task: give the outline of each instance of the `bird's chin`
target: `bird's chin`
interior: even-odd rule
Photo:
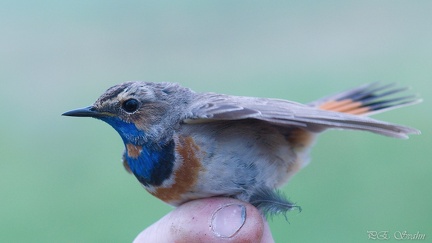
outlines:
[[[145,141],[145,133],[137,128],[135,124],[131,122],[127,122],[117,117],[113,116],[103,116],[101,117],[96,117],[96,118],[105,122],[115,129],[121,137],[124,143],[127,144],[132,142],[134,144],[143,144]]]

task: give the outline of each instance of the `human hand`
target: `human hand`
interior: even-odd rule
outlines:
[[[218,197],[195,200],[185,203],[178,207],[150,226],[143,231],[135,238],[134,243],[153,242],[186,242],[190,243],[197,242],[258,242],[265,243],[274,242],[267,222],[259,211],[254,206],[235,199]]]

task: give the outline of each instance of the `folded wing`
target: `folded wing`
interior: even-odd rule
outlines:
[[[298,103],[285,100],[234,96],[224,95],[212,93],[200,93],[190,106],[190,109],[185,118],[185,123],[199,123],[217,121],[239,121],[245,119],[255,119],[265,121],[274,125],[290,127],[302,127],[308,130],[318,132],[330,128],[362,130],[372,132],[392,137],[401,138],[407,138],[409,134],[420,134],[418,130],[404,126],[393,124],[363,116],[319,108],[321,104],[328,101],[332,96],[317,101],[308,105]],[[350,91],[346,91],[340,94],[355,96],[355,90],[365,92],[361,89],[357,88]],[[409,102],[403,105],[410,105],[420,102],[416,99]],[[395,106],[403,106],[395,102]],[[386,107],[387,110],[393,107]]]

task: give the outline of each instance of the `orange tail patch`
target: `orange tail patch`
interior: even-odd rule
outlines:
[[[347,100],[335,101],[330,101],[326,102],[319,106],[320,109],[338,112],[341,112],[355,115],[359,115],[368,113],[371,110],[367,107],[363,107],[363,105],[361,102],[357,102],[350,99],[345,99]]]
[[[415,95],[400,96],[402,92],[408,89],[404,87],[395,87],[395,84],[381,85],[378,83],[373,83],[365,85],[334,95],[313,102],[309,105],[315,106],[321,109],[330,111],[339,112],[355,115],[369,115],[391,109],[413,104],[419,102],[419,101]]]

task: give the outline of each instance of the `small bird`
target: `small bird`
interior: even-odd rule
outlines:
[[[397,88],[394,84],[384,85],[377,83],[368,84],[317,100],[308,104],[302,104],[286,100],[278,99],[235,96],[213,93],[198,93],[174,83],[160,83],[133,81],[119,84],[110,88],[95,101],[91,106],[66,112],[63,116],[88,117],[97,118],[111,125],[120,135],[124,143],[123,165],[127,171],[133,174],[149,193],[169,204],[177,206],[189,200],[217,196],[227,196],[251,203],[265,215],[284,213],[299,207],[286,199],[277,189],[308,163],[310,150],[318,134],[330,128],[361,130],[397,138],[407,138],[409,134],[419,134],[419,130],[373,119],[366,116],[392,109],[415,104],[422,101],[413,95],[400,95],[406,88]]]

